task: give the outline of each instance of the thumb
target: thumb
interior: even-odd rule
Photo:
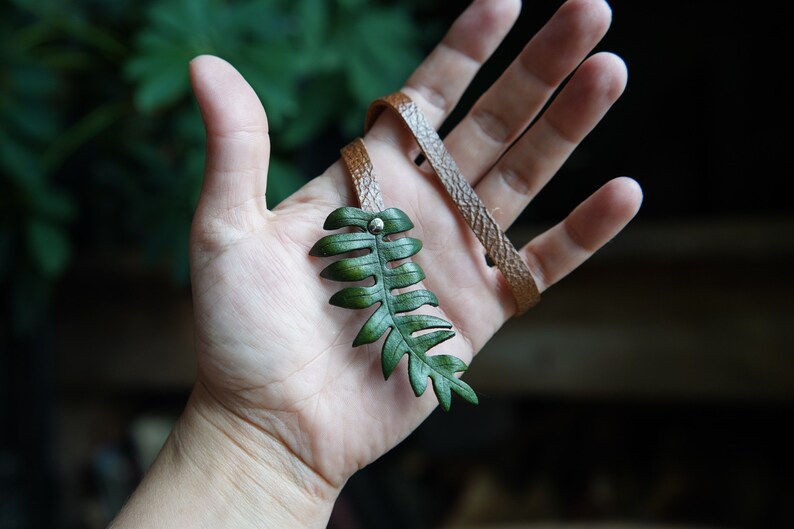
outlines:
[[[213,56],[204,55],[194,58],[190,64],[190,78],[203,119],[207,135],[205,172],[199,205],[201,212],[215,217],[252,200],[261,202],[258,206],[265,212],[265,196],[270,148],[267,118],[263,107],[254,91],[237,70],[224,60]]]

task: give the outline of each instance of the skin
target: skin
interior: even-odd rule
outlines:
[[[353,349],[350,343],[370,312],[339,309],[324,302],[341,286],[318,276],[328,261],[307,256],[311,245],[326,233],[321,227],[327,214],[339,206],[356,204],[348,175],[339,161],[273,210],[266,208],[269,132],[265,111],[251,88],[230,64],[212,56],[193,59],[189,72],[207,131],[207,156],[204,182],[190,237],[198,378],[187,407],[154,465],[112,527],[325,527],[340,489],[354,472],[378,458],[412,432],[438,404],[431,390],[416,399],[407,380],[405,358],[388,381],[382,380],[379,344]],[[627,73],[621,58],[605,52],[587,56],[607,31],[612,11],[603,0],[568,0],[445,139],[449,151],[503,229],[509,226],[624,91]],[[439,315],[452,322],[459,335],[433,350],[469,361],[516,310],[513,299],[499,271],[486,265],[482,249],[426,167],[413,164],[418,148],[395,119],[386,112],[364,138],[378,175],[385,204],[402,208],[417,225],[410,233],[425,243],[415,260],[429,273],[424,285],[440,299]],[[439,127],[481,66],[502,40],[521,10],[517,0],[475,0],[402,88]],[[619,177],[605,184],[559,223],[520,249],[541,289],[547,290],[613,238],[638,211],[643,196],[635,180]],[[538,114],[564,79],[571,78],[540,118]]]

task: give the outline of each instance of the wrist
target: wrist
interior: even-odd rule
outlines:
[[[139,488],[112,527],[136,527],[232,527],[325,528],[339,490],[318,476],[282,444],[219,406],[199,383],[194,390],[186,408],[156,461]]]

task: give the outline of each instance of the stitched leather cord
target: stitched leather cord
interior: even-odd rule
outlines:
[[[498,225],[476,193],[463,176],[460,170],[435,130],[415,103],[405,94],[398,92],[374,101],[369,108],[366,120],[365,131],[369,130],[383,110],[387,108],[395,112],[413,135],[422,152],[447,191],[463,217],[485,249],[488,255],[502,273],[511,289],[517,304],[517,314],[521,314],[539,302],[540,293],[528,267],[518,252]]]
[[[379,212],[386,209],[384,205],[372,163],[362,139],[357,138],[341,150],[342,157],[352,178],[361,209],[370,212]]]

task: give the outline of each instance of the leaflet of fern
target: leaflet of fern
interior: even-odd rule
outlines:
[[[388,378],[404,355],[409,354],[409,379],[414,393],[419,397],[426,390],[428,377],[433,383],[433,388],[440,404],[447,411],[451,405],[451,393],[455,392],[470,403],[477,404],[477,396],[470,386],[456,377],[455,373],[464,372],[468,365],[452,355],[426,355],[430,349],[454,336],[450,323],[439,317],[422,314],[407,314],[424,305],[437,306],[439,301],[432,292],[422,289],[393,294],[393,290],[409,288],[425,278],[424,272],[418,264],[408,261],[392,267],[390,263],[410,258],[422,248],[422,242],[412,237],[391,238],[390,236],[412,229],[414,225],[404,212],[395,208],[374,213],[351,207],[343,207],[332,212],[325,221],[324,229],[358,228],[355,232],[331,234],[320,239],[309,252],[312,256],[329,257],[357,252],[361,255],[340,258],[323,269],[320,276],[336,281],[359,282],[374,279],[374,284],[367,286],[356,285],[344,288],[332,296],[329,301],[333,305],[350,309],[364,309],[379,304],[352,342],[354,347],[375,342],[388,332],[383,346],[381,358],[384,377]],[[369,229],[370,223],[377,217],[383,221],[383,228],[373,234]]]

